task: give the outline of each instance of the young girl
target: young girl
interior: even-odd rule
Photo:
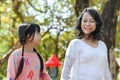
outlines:
[[[8,60],[7,78],[7,80],[50,80],[50,78],[47,72],[46,71],[43,60],[42,58],[36,50],[35,47],[39,45],[40,43],[40,29],[39,25],[31,23],[24,23],[20,25],[18,29],[19,40],[22,46],[21,48],[17,49],[14,51],[13,52],[10,56]]]
[[[107,49],[105,44],[101,39],[100,35],[101,29],[102,23],[103,25],[102,19],[98,12],[95,9],[91,8],[85,8],[83,12],[81,14],[78,20],[78,24],[76,25],[76,29],[79,31],[77,39],[73,39],[70,43],[67,49],[64,63],[61,78],[61,80],[112,80],[111,77],[108,65],[107,54]]]

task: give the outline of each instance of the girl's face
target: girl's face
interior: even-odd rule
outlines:
[[[81,23],[81,28],[84,33],[84,35],[91,35],[89,34],[93,32],[94,30],[95,32],[96,26],[96,22],[91,15],[87,12],[83,15]]]

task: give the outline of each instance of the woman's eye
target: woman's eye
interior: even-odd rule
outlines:
[[[83,20],[83,22],[88,22],[85,20]]]
[[[89,21],[92,22],[96,22],[94,21]]]

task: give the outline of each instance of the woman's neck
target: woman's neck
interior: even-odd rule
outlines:
[[[96,39],[92,39],[94,38],[90,39],[92,38],[86,39],[87,38],[82,38],[81,40],[90,46],[94,48],[97,48],[98,46],[98,40]]]
[[[96,41],[97,40],[92,37],[93,36],[86,35],[88,36],[85,36],[81,39],[88,40]]]

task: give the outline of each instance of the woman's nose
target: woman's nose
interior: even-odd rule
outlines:
[[[90,25],[90,21],[88,21],[87,20],[86,25]]]

